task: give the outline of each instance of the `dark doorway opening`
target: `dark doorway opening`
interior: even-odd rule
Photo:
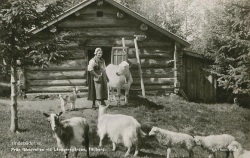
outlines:
[[[105,61],[106,66],[110,64],[111,62],[111,52],[112,48],[110,47],[101,47],[103,51],[103,55],[102,57]],[[87,49],[88,57],[88,63],[94,56],[94,54],[95,48],[89,48]]]

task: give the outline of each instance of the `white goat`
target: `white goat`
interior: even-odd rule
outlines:
[[[73,88],[73,93],[72,93],[68,95],[63,95],[59,94],[60,102],[61,100],[61,108],[62,112],[66,113],[64,112],[66,112],[65,106],[66,107],[69,102],[71,105],[71,110],[74,110],[75,108],[75,104],[77,97],[77,93],[81,92],[77,90],[79,89],[77,88]]]
[[[193,150],[192,150],[195,144],[194,141],[193,137],[187,134],[170,131],[156,127],[153,126],[153,127],[149,133],[149,136],[155,136],[158,142],[162,145],[167,146],[167,158],[170,158],[171,148],[174,147],[181,147],[189,151],[189,157],[194,157]]]
[[[229,151],[232,151],[233,153],[234,158],[250,158],[250,151],[244,150],[239,142],[235,141],[233,141],[228,147]]]
[[[228,158],[230,153],[227,148],[230,143],[235,140],[235,137],[232,136],[227,134],[223,134],[221,135],[200,136],[194,136],[194,138],[196,145],[200,146],[204,149],[206,149],[209,153],[209,158],[212,158],[212,154],[215,158],[216,157],[215,152],[218,151],[225,151],[226,153],[226,157]]]
[[[89,126],[85,118],[79,117],[75,117],[61,121],[59,121],[59,116],[63,113],[61,112],[58,114],[51,114],[43,113],[47,118],[50,123],[52,130],[53,134],[57,141],[57,146],[62,149],[65,153],[65,158],[68,158],[68,155],[71,148],[71,146],[79,147],[80,146],[85,146],[85,148],[87,152],[87,157],[89,157]],[[77,157],[79,148],[77,149],[75,153],[75,157]]]
[[[146,135],[141,129],[141,125],[136,119],[131,116],[124,115],[118,114],[106,114],[106,111],[109,105],[105,106],[101,105],[98,102],[99,106],[98,127],[98,134],[100,138],[100,142],[99,144],[100,148],[102,145],[102,141],[105,135],[107,134],[111,140],[113,145],[113,151],[117,150],[116,149],[116,144],[121,143],[123,143],[128,149],[125,155],[126,156],[128,156],[133,145],[135,146],[135,151],[134,156],[137,156],[139,151],[138,142],[140,137],[146,136]]]
[[[129,65],[128,62],[124,61],[123,61],[118,65],[109,64],[106,68],[106,73],[109,80],[108,84],[107,82],[108,88],[108,90],[112,89],[112,94],[114,95],[114,88],[118,89],[117,90],[118,98],[118,103],[116,104],[120,105],[120,103],[121,89],[125,89],[125,104],[129,103],[128,102],[129,92],[130,87],[133,82],[133,79],[129,69]],[[108,93],[108,100],[110,100],[109,90]],[[116,100],[115,97],[114,98],[114,100]]]

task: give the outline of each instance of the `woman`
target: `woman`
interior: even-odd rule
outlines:
[[[88,100],[92,100],[93,102],[92,108],[95,108],[95,102],[96,100],[101,102],[102,105],[106,105],[104,101],[105,100],[107,100],[108,96],[107,82],[107,78],[105,69],[106,67],[104,59],[100,57],[102,57],[103,53],[101,48],[96,48],[95,51],[95,56],[89,61],[88,70],[90,73],[89,89],[88,96]]]

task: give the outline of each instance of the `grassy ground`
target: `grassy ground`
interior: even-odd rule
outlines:
[[[250,121],[250,110],[241,108],[235,105],[225,104],[204,104],[190,103],[180,100],[176,101],[172,100],[168,97],[154,96],[150,96],[145,99],[132,95],[129,105],[119,107],[111,106],[108,113],[117,113],[131,115],[135,117],[142,125],[142,130],[147,133],[149,132],[152,126],[156,126],[178,132],[182,132],[194,135],[206,135],[227,133],[235,136],[245,149],[250,149],[250,129],[249,125]],[[53,151],[56,146],[56,140],[52,137],[51,128],[40,110],[27,110],[27,108],[21,109],[18,111],[19,121],[20,133],[14,134],[8,132],[10,123],[10,114],[8,105],[0,105],[0,120],[0,157],[7,158],[55,158],[63,157],[63,152]],[[126,151],[126,149],[120,144],[116,152],[111,152],[112,144],[108,138],[104,139],[104,148],[98,148],[99,139],[96,132],[98,110],[86,109],[78,109],[78,110],[66,113],[61,118],[68,118],[74,116],[81,116],[87,118],[91,127],[90,140],[90,148],[95,151],[90,152],[91,157],[96,158],[112,158],[123,157]],[[151,157],[154,158],[162,158],[166,156],[166,148],[159,145],[154,138],[147,137],[142,139],[140,144],[141,150],[138,157],[143,158]],[[182,149],[174,148],[170,157],[188,157],[188,153]],[[207,157],[209,153],[196,146],[194,150],[195,158]],[[16,145],[15,142],[31,142],[31,145]],[[23,148],[45,150],[43,151],[24,151]],[[219,153],[217,157],[225,157],[225,153]],[[85,152],[79,153],[79,157],[86,156]],[[46,112],[54,112],[54,109],[50,109]],[[20,151],[14,151],[14,149],[20,149]],[[73,157],[73,153],[70,153],[70,157]],[[97,151],[97,149],[105,150],[103,151]]]

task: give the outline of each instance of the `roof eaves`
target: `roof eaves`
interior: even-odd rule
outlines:
[[[65,11],[57,17],[54,19],[44,24],[42,27],[33,29],[32,31],[31,29],[31,33],[35,34],[43,30],[59,21],[72,14],[76,12],[86,6],[96,1],[97,0],[87,0],[83,1],[77,5],[73,7],[72,7]]]
[[[202,54],[200,54],[192,50],[186,48],[184,49],[183,50],[183,54],[194,57],[199,58],[206,59],[206,57]]]

